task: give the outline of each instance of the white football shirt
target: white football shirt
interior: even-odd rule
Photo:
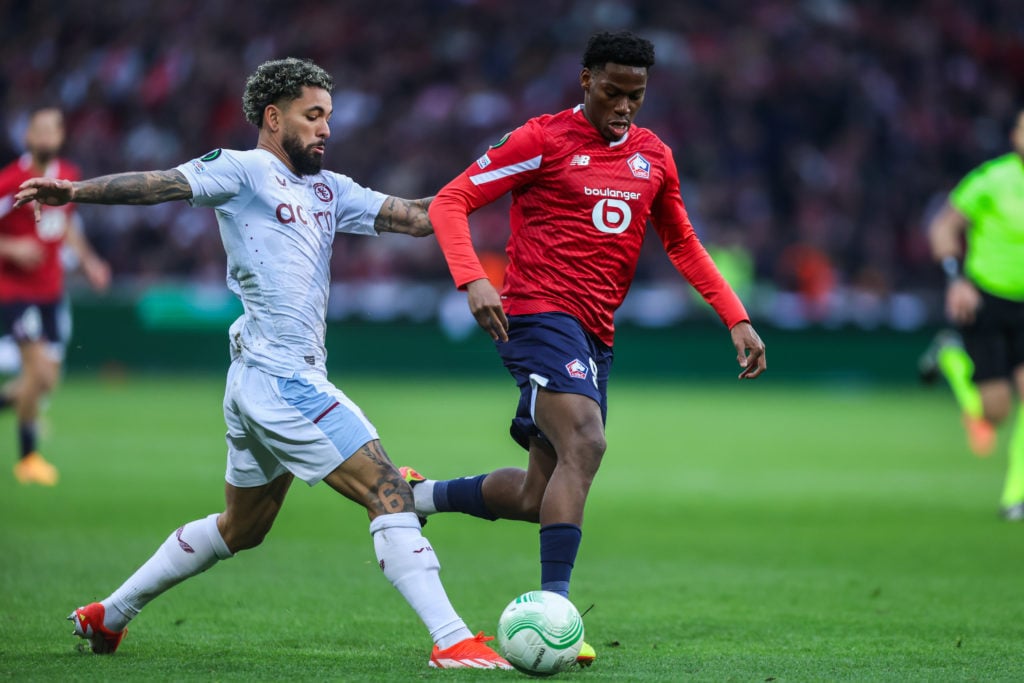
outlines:
[[[243,302],[244,314],[231,330],[239,333],[242,361],[276,376],[289,377],[296,371],[314,367],[325,369],[326,350],[324,345],[333,238],[336,232],[375,235],[374,221],[387,195],[363,187],[346,176],[328,171],[306,176],[295,175],[273,154],[260,148],[246,151],[216,150],[177,167],[186,177],[192,190],[191,206],[214,208],[227,258],[227,285]]]

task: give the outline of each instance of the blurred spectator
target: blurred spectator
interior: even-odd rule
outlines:
[[[1024,99],[1024,4],[1018,0],[858,0],[774,0],[674,3],[657,0],[521,0],[410,0],[288,3],[191,0],[153,5],[125,0],[18,0],[2,4],[0,104],[6,134],[0,142],[1,164],[21,135],[26,114],[41,96],[60,102],[68,114],[68,153],[88,177],[126,167],[170,167],[217,144],[244,149],[253,143],[234,92],[239,79],[266,57],[297,56],[314,58],[337,76],[329,164],[380,190],[404,196],[428,196],[510,127],[532,116],[578,102],[578,37],[603,28],[629,28],[654,40],[658,59],[649,79],[660,95],[647,105],[640,119],[676,150],[684,197],[700,236],[707,244],[726,243],[738,232],[762,288],[800,299],[808,320],[891,320],[895,297],[911,294],[940,311],[941,280],[929,260],[921,208],[951,188],[967,169],[1003,150],[1005,123]],[[90,237],[123,280],[222,279],[224,261],[214,224],[174,206],[141,212],[90,207]],[[344,281],[410,279],[447,283],[439,249],[384,239],[337,249],[333,274]],[[484,248],[502,249],[507,209],[497,205],[473,217]],[[659,289],[668,270],[658,250],[648,250],[639,268],[636,289]],[[811,300],[805,302],[807,277],[796,266],[817,268]],[[790,255],[813,248],[817,265]]]

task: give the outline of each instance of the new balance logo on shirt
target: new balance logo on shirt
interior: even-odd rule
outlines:
[[[570,162],[570,166],[589,166],[590,160],[590,155],[574,155]]]

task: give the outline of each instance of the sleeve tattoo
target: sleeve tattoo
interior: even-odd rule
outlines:
[[[429,220],[428,210],[432,197],[410,200],[391,196],[386,199],[376,217],[374,227],[377,232],[392,232],[408,234],[414,236],[427,236],[434,232]]]
[[[147,205],[192,198],[191,187],[183,174],[176,169],[161,171],[133,172],[114,174],[76,182],[73,201],[84,203],[109,204],[130,204]]]

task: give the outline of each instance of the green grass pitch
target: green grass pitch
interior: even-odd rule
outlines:
[[[1024,525],[1001,523],[996,514],[1006,451],[982,461],[967,453],[951,397],[946,389],[774,385],[769,375],[755,383],[701,385],[612,382],[607,454],[591,496],[571,597],[586,613],[587,638],[599,656],[592,669],[560,675],[569,680],[748,681],[1024,681]],[[221,509],[224,453],[220,378],[130,377],[116,380],[71,376],[55,395],[46,414],[45,454],[62,469],[57,488],[19,487],[8,472],[0,478],[0,677],[16,680],[507,680],[523,677],[515,672],[441,672],[428,670],[429,635],[376,567],[364,512],[323,486],[294,485],[277,525],[263,545],[177,587],[147,607],[114,657],[81,653],[64,617],[76,606],[106,596],[180,524]],[[516,392],[501,376],[479,381],[335,379],[376,423],[392,460],[443,478],[524,462],[505,430]],[[497,616],[511,597],[538,584],[536,527],[449,515],[432,519],[424,531],[438,552],[449,596],[471,628],[493,633]],[[13,463],[13,417],[0,416],[0,455]]]

